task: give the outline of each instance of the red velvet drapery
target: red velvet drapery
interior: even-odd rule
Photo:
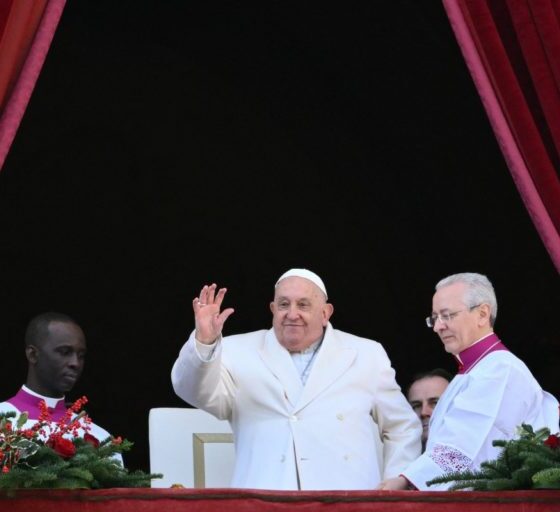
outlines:
[[[520,194],[537,229],[556,267],[560,272],[560,11],[560,0],[443,0],[450,21],[501,148]]]
[[[49,48],[64,7],[66,0],[1,0],[0,5],[0,169],[1,169],[24,113]]]

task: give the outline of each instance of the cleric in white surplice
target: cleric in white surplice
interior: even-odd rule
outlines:
[[[384,349],[379,343],[334,329],[328,320],[333,312],[323,281],[315,274],[305,269],[293,269],[281,276],[276,285],[274,299],[270,305],[273,315],[273,328],[235,336],[221,337],[223,323],[232,312],[231,308],[220,311],[226,289],[216,290],[216,285],[205,286],[193,303],[195,315],[195,330],[181,350],[171,373],[175,392],[188,403],[231,422],[237,454],[231,487],[287,490],[374,489],[382,478],[396,476],[421,453],[421,424],[396,383],[394,371]],[[383,460],[380,472],[378,458]]]
[[[423,490],[446,490],[452,483],[428,486],[426,482],[445,473],[479,469],[482,462],[496,459],[501,449],[491,445],[494,440],[515,438],[517,427],[524,423],[532,425],[536,429],[546,426],[555,434],[559,427],[559,403],[553,396],[542,389],[525,364],[509,351],[493,331],[493,327],[497,312],[497,302],[493,288],[486,276],[474,273],[464,273],[450,276],[437,283],[434,297],[432,315],[426,319],[427,323],[439,336],[447,352],[454,355],[459,366],[459,371],[438,401],[431,418],[426,451],[397,478],[382,483],[381,489],[393,490],[411,487]]]

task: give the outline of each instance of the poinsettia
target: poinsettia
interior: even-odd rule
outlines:
[[[89,443],[96,448],[98,448],[100,444],[99,440],[88,432],[86,432],[83,437],[85,441]],[[113,443],[114,442],[118,441],[115,439],[113,439]]]
[[[558,436],[559,435],[549,435],[547,439],[544,441],[544,445],[548,446],[549,448],[556,449],[560,446],[560,440]]]
[[[76,448],[74,444],[71,440],[62,437],[56,436],[58,437],[50,437],[46,444],[48,446],[51,448],[59,455],[63,458],[68,459],[76,454]]]

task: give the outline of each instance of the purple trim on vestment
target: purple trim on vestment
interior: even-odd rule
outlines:
[[[6,401],[10,403],[16,407],[21,412],[28,412],[28,419],[35,420],[39,420],[40,412],[39,404],[43,399],[26,392],[24,389],[20,389],[15,396]],[[48,407],[49,412],[52,420],[56,422],[62,418],[66,412],[66,407],[63,398],[59,400],[54,408]]]
[[[495,351],[502,350],[508,350],[495,333],[492,333],[475,344],[470,346],[460,353],[456,360],[459,367],[458,374],[463,374],[467,373],[481,360],[489,354]]]

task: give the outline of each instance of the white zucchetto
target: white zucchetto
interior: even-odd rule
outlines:
[[[286,278],[291,277],[298,277],[306,279],[314,283],[324,294],[326,299],[328,299],[326,288],[322,280],[318,275],[313,272],[306,269],[297,268],[293,268],[284,273],[278,280],[275,285],[275,289],[281,281]]]

